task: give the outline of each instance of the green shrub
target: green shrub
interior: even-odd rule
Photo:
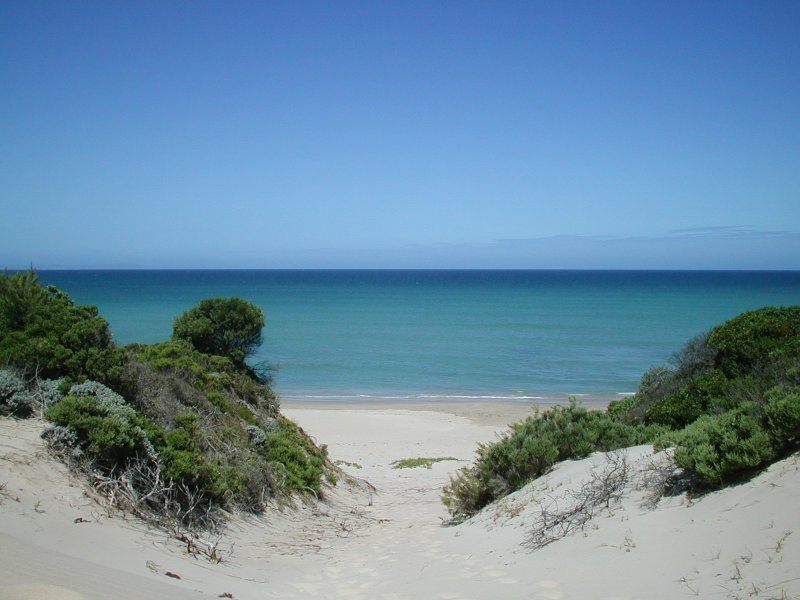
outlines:
[[[243,367],[245,359],[261,344],[263,327],[265,323],[263,311],[257,306],[241,298],[213,298],[201,301],[196,307],[184,313],[175,320],[173,331],[174,338],[188,341],[198,350],[204,353],[226,357],[239,367]]]
[[[205,520],[212,507],[261,509],[267,496],[302,490],[320,494],[323,476],[334,482],[324,447],[318,448],[293,422],[278,417],[278,397],[244,360],[260,341],[263,313],[255,306],[240,299],[207,300],[177,320],[175,339],[160,344],[117,347],[112,343],[108,323],[99,316],[96,307],[75,305],[62,291],[41,286],[34,272],[0,276],[0,413],[20,414],[42,406],[45,417],[53,422],[44,435],[50,447],[68,459],[86,461],[85,465],[105,475],[125,473],[126,483],[148,500],[156,512],[173,511],[186,521]],[[26,382],[36,373],[36,386]]]
[[[138,357],[148,363],[154,368],[161,371],[170,370],[190,380],[195,387],[206,390],[221,390],[230,384],[230,372],[234,367],[230,360],[225,357],[205,354],[197,350],[188,342],[184,340],[170,340],[165,342],[149,345],[132,346]]]
[[[771,436],[764,428],[758,414],[759,410],[756,404],[745,404],[736,409],[717,416],[703,416],[677,435],[677,443],[674,456],[676,464],[694,473],[699,478],[701,486],[714,487],[733,481],[750,471],[766,464],[776,457],[776,451]]]
[[[278,398],[269,386],[255,379],[248,369],[236,367],[228,358],[205,354],[197,350],[187,341],[174,339],[166,342],[150,345],[135,345],[128,348],[134,361],[142,361],[157,371],[163,373],[174,374],[202,393],[213,406],[222,413],[238,414],[249,422],[253,422],[253,417],[248,412],[252,412],[241,401],[254,407],[263,408],[273,414],[277,414],[278,406]]]
[[[57,425],[67,428],[75,433],[79,447],[97,465],[107,471],[122,466],[130,459],[138,455],[153,456],[153,447],[148,433],[154,437],[158,437],[157,430],[143,417],[134,411],[115,410],[96,396],[90,395],[68,395],[45,411],[45,417]]]
[[[488,503],[520,488],[531,480],[542,475],[555,463],[562,460],[584,457],[595,451],[607,451],[627,446],[647,443],[665,431],[662,426],[627,425],[600,411],[590,411],[573,403],[568,407],[555,407],[540,415],[536,415],[511,426],[511,432],[495,443],[479,446],[477,460],[473,465],[461,470],[445,489],[443,499],[455,520],[460,520],[473,514]]]
[[[611,400],[607,408],[608,414],[614,419],[623,422],[630,422],[634,419],[631,418],[631,412],[641,399],[637,394],[634,394],[620,399]]]
[[[246,510],[261,510],[272,486],[272,469],[268,461],[257,453],[242,451],[240,458],[235,465],[228,466],[222,469],[222,476],[227,494],[231,502],[236,506]]]
[[[226,397],[223,393],[216,391],[211,391],[206,394],[206,398],[219,410],[223,413],[230,413],[232,409]]]
[[[720,402],[725,393],[728,381],[724,374],[716,369],[709,369],[688,380],[682,388],[668,396],[662,398],[651,405],[644,415],[645,422],[661,424],[674,429],[682,428],[708,412],[713,405]]]
[[[788,389],[777,387],[769,391],[766,395],[766,401],[764,407],[765,422],[769,432],[777,448],[782,449],[797,447],[800,442],[800,388]]]
[[[787,307],[768,307],[744,313],[715,328],[709,335],[708,344],[717,351],[716,365],[731,377],[751,371],[761,363],[772,361],[787,356],[797,357],[800,352],[800,305]]]
[[[424,467],[431,470],[433,464],[445,461],[455,461],[459,460],[451,456],[447,456],[445,457],[419,457],[400,459],[392,462],[391,465],[393,469],[398,469],[417,468]]]
[[[24,380],[20,377],[18,373],[9,369],[0,369],[0,415],[8,415],[18,417],[27,417],[33,412],[34,408],[35,400]]]
[[[276,431],[267,433],[266,438],[266,443],[262,446],[264,454],[271,464],[274,471],[274,475],[282,481],[282,487],[287,490],[311,490],[318,496],[321,492],[321,484],[325,469],[326,452],[324,447],[318,448],[299,430],[295,424],[282,417],[278,417],[279,426]]]
[[[204,500],[211,500],[226,492],[219,467],[209,463],[194,441],[192,432],[183,427],[179,427],[166,434],[163,447],[158,451],[163,467],[163,474],[167,480],[180,486],[184,486],[191,492],[198,493]]]
[[[116,387],[122,370],[122,353],[112,343],[108,323],[98,315],[97,307],[75,305],[65,293],[51,286],[45,289],[41,286],[35,273],[0,274],[0,365],[8,365],[23,370],[37,369],[37,376],[54,379],[64,376],[74,380],[93,379]]]

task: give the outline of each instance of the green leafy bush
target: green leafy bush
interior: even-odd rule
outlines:
[[[24,273],[0,275],[0,364],[31,371],[35,369],[38,376],[53,379],[64,376],[74,380],[91,379],[115,386],[122,368],[122,354],[112,343],[108,323],[99,316],[96,306],[75,305],[66,294],[53,287],[42,288],[34,271]]]
[[[321,485],[327,458],[327,453],[325,447],[317,447],[312,442],[295,424],[282,417],[278,417],[278,428],[273,432],[266,432],[266,440],[260,447],[261,451],[270,462],[274,471],[274,476],[280,479],[284,488],[288,490],[311,490],[318,496],[321,492]]]
[[[214,508],[261,510],[267,497],[305,490],[321,494],[325,476],[333,483],[324,446],[320,448],[292,422],[279,417],[277,397],[265,380],[243,360],[260,342],[263,314],[259,308],[241,299],[216,299],[203,302],[177,320],[175,338],[161,344],[118,347],[113,344],[107,323],[92,306],[76,306],[63,291],[41,286],[34,272],[0,276],[0,413],[20,415],[42,407],[51,424],[42,435],[56,454],[117,480],[124,473],[125,494],[146,498],[155,512],[167,510],[192,523],[196,517],[204,524]]]
[[[211,500],[226,492],[219,467],[209,463],[195,442],[192,432],[180,426],[166,434],[163,446],[159,449],[159,454],[163,467],[164,476],[170,481],[200,495],[203,499]]]
[[[692,391],[685,389],[693,380],[704,375],[708,370],[713,369],[717,351],[708,345],[708,335],[699,335],[688,341],[679,352],[674,353],[669,360],[672,367],[660,366],[653,367],[643,374],[637,393],[633,396],[620,401],[612,402],[609,406],[609,414],[620,420],[630,423],[645,421],[665,424],[675,427],[681,427],[703,414],[705,401]]]
[[[718,414],[735,408],[744,402],[761,402],[766,391],[776,385],[800,386],[800,306],[778,308],[768,307],[744,313],[713,329],[709,334],[692,339],[669,360],[673,367],[656,367],[646,372],[634,397],[609,405],[609,413],[619,420],[631,423],[644,421],[664,424],[678,430],[705,414]]]
[[[461,470],[445,489],[443,499],[456,521],[468,517],[487,504],[522,487],[529,481],[543,474],[556,462],[568,459],[584,457],[595,451],[607,451],[627,446],[647,443],[665,431],[664,427],[626,424],[600,411],[590,411],[573,403],[568,407],[555,407],[540,415],[536,415],[511,426],[511,432],[497,442],[479,446],[477,460],[473,465]]]
[[[197,390],[220,411],[245,416],[247,408],[241,403],[259,408],[263,408],[273,414],[278,414],[278,398],[269,386],[255,379],[247,369],[238,367],[228,358],[202,353],[185,340],[174,339],[164,342],[151,345],[134,345],[129,347],[130,359],[144,362],[157,371],[175,375]],[[136,375],[129,373],[128,379],[136,379]],[[136,382],[132,382],[132,387],[136,388]]]
[[[148,433],[157,439],[158,431],[145,418],[132,410],[117,410],[96,396],[90,395],[68,395],[45,411],[45,417],[57,425],[67,428],[75,433],[78,445],[87,457],[103,470],[108,471],[125,464],[129,460],[139,455],[155,458],[155,452]]]
[[[683,387],[669,395],[653,403],[643,416],[646,422],[662,424],[674,429],[682,428],[708,412],[715,403],[719,403],[724,396],[728,380],[721,371],[712,368],[697,374],[694,378],[687,381]]]
[[[18,373],[9,369],[0,369],[0,415],[8,415],[20,417],[28,416],[33,410],[34,400],[25,383]]]
[[[764,427],[758,415],[758,407],[753,404],[747,404],[718,416],[703,416],[683,430],[677,437],[674,457],[677,465],[689,470],[699,478],[701,485],[708,487],[715,487],[734,480],[745,473],[770,462],[776,455],[776,450],[771,437]]]
[[[775,387],[766,394],[766,402],[764,406],[764,412],[765,424],[777,447],[782,450],[800,445],[800,389],[787,389],[779,387]]]
[[[201,301],[198,305],[180,316],[175,321],[173,331],[174,338],[188,341],[198,350],[204,353],[221,356],[228,358],[237,366],[242,367],[246,358],[261,344],[262,329],[265,323],[263,311],[257,306],[241,298],[214,298]]]
[[[778,360],[786,356],[797,357],[800,352],[800,305],[787,307],[768,307],[744,313],[715,328],[709,335],[708,344],[717,351],[716,365],[731,377],[751,371],[761,363]]]

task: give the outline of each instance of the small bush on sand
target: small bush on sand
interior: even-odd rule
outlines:
[[[677,435],[674,457],[676,465],[686,469],[697,476],[701,485],[707,487],[715,487],[734,480],[743,474],[767,463],[776,456],[776,450],[771,437],[764,427],[758,416],[758,408],[754,405],[744,405],[736,409],[715,417],[703,416]]]
[[[422,457],[401,459],[392,462],[391,464],[394,469],[414,468],[423,467],[431,469],[433,464],[445,461],[455,461],[459,459],[447,456],[449,457]]]
[[[542,414],[538,414],[512,426],[511,432],[495,443],[479,446],[477,460],[473,465],[461,470],[444,490],[443,500],[456,521],[469,517],[487,504],[520,488],[532,479],[541,476],[557,461],[584,457],[595,451],[607,451],[648,442],[664,432],[665,428],[657,426],[629,425],[615,420],[602,411],[590,411],[573,403],[568,407],[556,407]]]
[[[656,441],[656,448],[674,447],[675,464],[685,469],[695,480],[695,488],[706,489],[718,487],[738,480],[769,464],[779,457],[800,447],[800,389],[776,387],[767,392],[760,402],[745,402],[733,409],[717,415],[705,415],[682,430],[669,433]]]
[[[280,480],[284,489],[289,490],[302,490],[311,491],[318,496],[321,491],[321,485],[327,459],[327,450],[325,446],[317,447],[299,430],[295,424],[282,417],[278,417],[278,430],[266,434],[266,441],[261,447],[261,451],[269,460],[274,471],[274,477]]]
[[[156,455],[150,436],[155,438],[159,435],[158,430],[143,417],[127,405],[117,405],[112,402],[108,402],[95,395],[74,395],[70,394],[45,411],[45,417],[55,424],[71,430],[76,436],[78,445],[85,455],[105,471],[109,471],[140,455],[155,457]]]
[[[788,389],[776,387],[767,392],[764,408],[764,413],[766,428],[770,433],[777,447],[782,450],[791,449],[800,445],[800,388]]]
[[[0,369],[0,414],[21,417],[27,417],[33,410],[34,400],[25,383],[18,373],[10,369]]]
[[[660,448],[673,447],[676,464],[684,469],[690,488],[707,489],[728,484],[760,469],[785,453],[800,447],[800,306],[776,308],[768,307],[742,314],[689,341],[670,361],[669,366],[655,367],[644,373],[637,394],[610,404],[605,414],[576,408],[557,409],[512,426],[511,432],[495,443],[479,447],[476,463],[460,472],[444,490],[444,501],[456,520],[466,518],[490,502],[518,488],[545,472],[556,461],[583,456],[595,450],[607,450],[650,441]]]
[[[36,379],[27,383],[20,372],[12,369],[0,369],[0,415],[12,416],[20,418],[28,417],[34,414],[40,414],[43,410],[59,400],[63,395],[61,387],[64,380]]]
[[[52,424],[42,433],[50,448],[89,480],[96,492],[112,504],[174,533],[176,525],[206,528],[219,523],[219,509],[264,510],[267,498],[299,492],[322,493],[324,480],[335,484],[335,477],[324,447],[319,447],[293,423],[279,416],[278,398],[265,378],[243,361],[259,342],[264,316],[258,308],[238,298],[205,302],[179,320],[175,338],[159,344],[118,347],[112,342],[108,325],[93,306],[76,306],[63,291],[41,285],[33,272],[0,276],[0,414],[26,415],[42,410]]]

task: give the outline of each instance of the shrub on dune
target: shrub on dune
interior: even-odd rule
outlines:
[[[605,412],[588,410],[573,403],[567,407],[555,407],[542,414],[537,414],[511,426],[511,431],[497,442],[479,446],[475,463],[461,470],[445,488],[443,499],[456,521],[466,518],[491,502],[522,487],[531,480],[542,475],[558,461],[584,457],[596,451],[607,451],[648,442],[664,432],[664,428],[639,424],[631,425],[615,420]]]

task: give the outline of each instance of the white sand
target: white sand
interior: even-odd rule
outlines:
[[[446,512],[438,497],[450,474],[472,458],[477,442],[492,440],[505,422],[519,418],[520,407],[461,407],[453,412],[440,410],[351,407],[324,408],[295,405],[284,410],[321,443],[328,443],[331,458],[360,464],[342,469],[370,482],[375,490],[341,481],[321,503],[274,510],[265,518],[234,518],[219,545],[226,559],[220,566],[187,556],[180,545],[130,519],[110,518],[84,494],[80,482],[72,481],[63,466],[46,455],[38,436],[41,422],[0,419],[0,577],[0,598],[204,598],[229,593],[235,598],[649,598],[792,598],[800,594],[800,535],[796,510],[800,496],[800,466],[797,455],[777,464],[751,482],[689,503],[684,497],[664,499],[655,510],[641,508],[643,492],[630,490],[620,506],[596,519],[583,531],[532,553],[521,545],[538,513],[540,502],[566,498],[566,491],[579,485],[602,456],[560,464],[554,471],[458,527],[442,527]],[[392,470],[393,460],[418,456],[458,458],[425,468]],[[629,450],[631,463],[638,466],[652,454],[648,446]],[[180,575],[180,580],[165,576],[167,571]]]

